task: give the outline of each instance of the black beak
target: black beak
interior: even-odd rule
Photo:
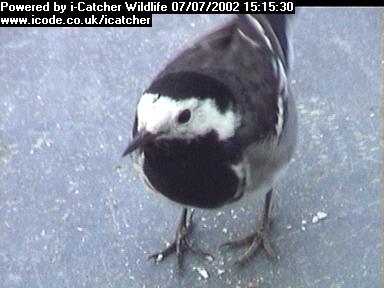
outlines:
[[[155,139],[155,135],[150,133],[145,130],[141,130],[143,131],[139,131],[132,140],[131,142],[126,149],[123,154],[122,157],[124,157],[137,149],[142,146],[151,141]]]

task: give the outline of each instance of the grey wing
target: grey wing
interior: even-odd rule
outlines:
[[[203,37],[197,41],[191,46],[185,50],[176,57],[157,75],[156,80],[168,74],[183,71],[193,71],[197,72],[208,73],[212,70],[218,70],[218,65],[223,56],[230,48],[233,42],[233,37],[237,21],[235,19],[223,27]]]
[[[285,121],[288,111],[289,86],[287,77],[288,67],[286,55],[288,46],[286,34],[283,33],[286,28],[285,15],[276,15],[272,24],[270,21],[270,16],[264,15],[247,15],[238,15],[238,24],[236,29],[240,35],[239,40],[242,44],[242,48],[239,53],[241,61],[239,61],[239,72],[242,76],[243,93],[238,95],[239,98],[237,102],[242,103],[240,107],[242,118],[242,126],[238,129],[237,140],[241,145],[247,146],[255,142],[270,140],[279,140],[285,126]],[[279,34],[274,32],[279,30]]]
[[[241,126],[234,140],[239,144],[245,146],[271,136],[277,136],[281,131],[284,108],[288,94],[285,53],[278,37],[274,32],[276,28],[271,25],[267,15],[251,15],[247,14],[238,16],[225,26],[209,34],[184,51],[171,62],[165,68],[155,79],[161,78],[168,74],[183,71],[192,71],[210,75],[227,84],[234,93],[235,98],[233,102],[238,104],[237,108],[241,117]]]

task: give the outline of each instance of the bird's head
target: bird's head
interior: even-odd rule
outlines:
[[[225,84],[203,74],[187,72],[168,74],[168,75],[154,82],[141,97],[138,103],[136,118],[133,131],[133,138],[123,155],[124,156],[132,152],[148,143],[166,140],[181,140],[187,143],[214,132],[217,136],[219,141],[228,139],[234,136],[236,128],[238,127],[239,121],[234,106],[232,102],[233,98],[231,92]]]

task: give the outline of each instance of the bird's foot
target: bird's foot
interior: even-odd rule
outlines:
[[[261,227],[259,230],[242,239],[237,240],[224,243],[222,246],[226,246],[232,248],[236,248],[240,247],[247,246],[247,250],[244,253],[235,263],[235,265],[244,266],[254,255],[259,248],[263,248],[267,253],[271,257],[275,257],[276,254],[272,247],[270,243],[269,236],[269,228],[265,230],[265,227]]]
[[[228,242],[224,243],[221,247],[225,247],[236,248],[240,247],[247,246],[247,250],[245,252],[235,263],[235,265],[244,266],[252,257],[260,247],[264,249],[270,257],[275,257],[276,254],[272,247],[270,243],[269,237],[270,225],[271,223],[269,215],[271,203],[271,199],[272,189],[266,196],[264,207],[263,215],[262,215],[260,228],[257,231],[242,239]]]
[[[153,254],[147,259],[154,259],[155,262],[159,263],[170,255],[176,252],[177,260],[177,264],[179,271],[181,271],[185,252],[190,251],[201,256],[213,258],[209,253],[205,252],[200,249],[196,247],[192,246],[191,242],[186,238],[190,235],[192,231],[193,225],[192,221],[193,211],[191,212],[189,217],[187,217],[187,209],[184,209],[182,215],[180,222],[177,229],[175,239],[167,248],[162,251],[158,253]]]

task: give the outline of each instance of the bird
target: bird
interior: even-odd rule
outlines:
[[[264,205],[259,225],[253,233],[243,239],[227,242],[222,246],[247,248],[235,264],[245,265],[260,247],[264,249],[273,258],[276,254],[269,240],[271,201],[274,184],[288,165],[295,150],[297,134],[297,117],[295,101],[291,91],[289,77],[292,50],[289,34],[290,15],[276,14],[237,14],[221,27],[196,41],[167,64],[154,79],[138,100],[132,131],[132,138],[122,157],[130,155],[136,172],[150,190],[180,205],[182,211],[174,241],[164,250],[149,257],[159,262],[170,255],[176,253],[177,263],[180,268],[186,251],[209,254],[191,245],[190,239],[193,225],[192,216],[195,208],[213,209],[264,197]]]

